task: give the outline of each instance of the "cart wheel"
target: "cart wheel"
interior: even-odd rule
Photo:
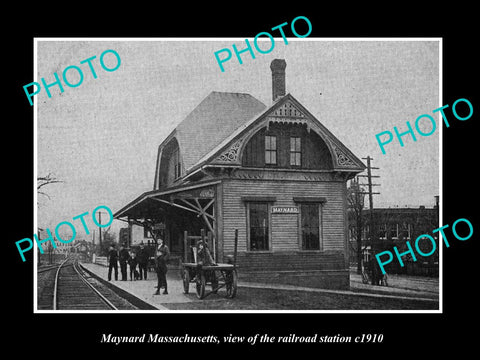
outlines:
[[[197,296],[200,300],[201,299],[204,297],[205,293],[205,289],[206,281],[205,276],[202,272],[202,274],[197,274],[196,283],[196,288]]]
[[[187,294],[189,293],[190,275],[189,271],[186,267],[183,272],[183,277],[182,275],[183,281],[184,293]]]
[[[236,296],[237,288],[237,272],[236,270],[232,270],[232,271],[226,274],[226,285],[227,297],[229,298],[233,298]]]

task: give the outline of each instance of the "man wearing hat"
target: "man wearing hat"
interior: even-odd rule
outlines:
[[[114,244],[113,242],[109,248],[108,257],[109,268],[108,273],[108,281],[111,281],[112,272],[112,268],[114,271],[115,280],[118,280],[118,264],[117,262],[118,258],[118,254]]]
[[[158,238],[158,245],[155,259],[156,261],[156,269],[158,282],[157,283],[157,290],[155,295],[160,295],[160,288],[163,287],[164,289],[163,294],[168,294],[167,285],[166,274],[168,269],[167,266],[167,261],[170,254],[168,246],[165,245],[162,238]]]
[[[122,277],[122,281],[126,281],[127,279],[127,263],[130,257],[130,256],[127,249],[125,248],[126,244],[124,242],[120,247],[119,256],[119,260],[121,273]]]
[[[147,250],[144,245],[143,241],[141,241],[139,251],[138,249],[137,257],[139,269],[140,280],[144,279],[147,280],[147,268],[148,260],[149,256]]]

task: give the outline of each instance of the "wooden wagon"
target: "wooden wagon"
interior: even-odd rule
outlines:
[[[189,251],[193,260],[192,262],[182,262],[182,276],[184,288],[184,293],[188,295],[190,288],[190,282],[195,284],[196,293],[198,298],[202,299],[213,293],[217,293],[220,289],[225,288],[227,298],[235,298],[237,291],[237,282],[238,278],[236,264],[238,234],[238,231],[235,232],[235,243],[233,260],[229,263],[215,263],[212,265],[205,265],[197,262],[197,248],[188,244],[188,237],[184,235],[185,259],[187,261]],[[210,291],[206,290],[208,285],[212,286]],[[205,241],[204,236],[202,230],[202,241]]]

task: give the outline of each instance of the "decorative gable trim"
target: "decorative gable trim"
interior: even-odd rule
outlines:
[[[332,146],[334,150],[336,159],[335,160],[337,164],[338,167],[352,168],[357,166],[357,164],[344,153],[340,148],[335,145],[332,145]]]
[[[284,104],[274,110],[266,116],[267,124],[267,129],[271,123],[282,123],[303,124],[307,124],[307,130],[310,131],[309,121],[306,115],[291,101],[287,100]]]
[[[234,164],[238,163],[239,159],[240,151],[243,142],[243,138],[241,138],[230,145],[230,147],[226,149],[223,153],[214,160],[213,163],[220,164]]]
[[[209,163],[213,165],[221,165],[240,166],[242,161],[242,153],[245,146],[253,135],[263,127],[268,127],[271,122],[283,123],[306,124],[308,132],[312,130],[322,137],[330,151],[332,157],[334,170],[341,170],[348,169],[358,172],[365,169],[365,165],[357,158],[332,134],[289,93],[280,100],[254,119],[245,125],[241,131],[233,136],[229,143],[212,154],[210,158],[205,158],[202,164]]]
[[[268,115],[267,114],[267,118],[271,121],[283,121],[293,119],[304,119],[306,118],[305,114],[301,111],[289,100],[281,106],[277,108]]]

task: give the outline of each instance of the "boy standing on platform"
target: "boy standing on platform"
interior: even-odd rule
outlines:
[[[163,287],[164,289],[163,294],[168,294],[167,285],[166,275],[167,271],[167,261],[170,254],[169,249],[164,243],[162,238],[158,238],[158,246],[156,254],[156,267],[158,283],[157,284],[157,290],[155,295],[160,295],[160,288]]]

